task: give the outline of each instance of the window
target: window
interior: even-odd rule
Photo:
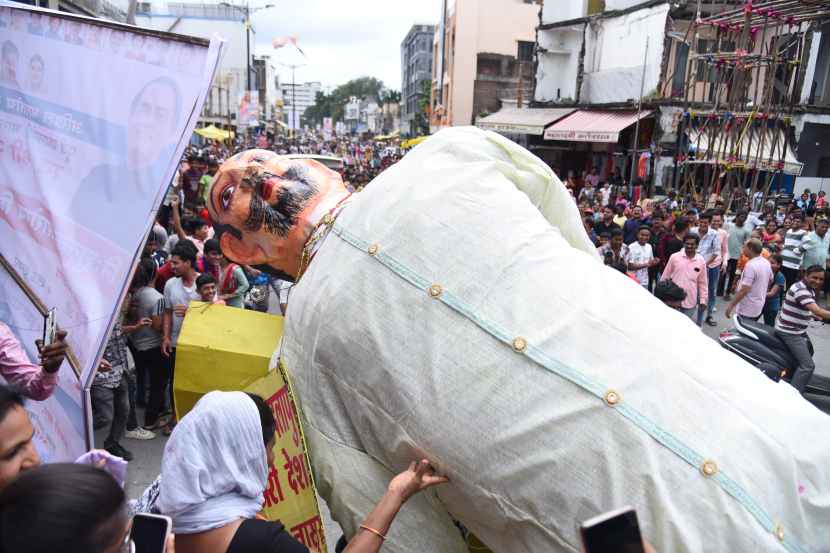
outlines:
[[[671,96],[674,98],[682,98],[685,93],[686,68],[689,52],[689,46],[683,42],[678,42],[675,52],[675,58],[674,73],[672,79],[672,85]]]
[[[137,2],[136,7],[136,13],[143,14],[147,14],[151,13],[151,3],[149,2]]]
[[[707,81],[710,73],[711,73],[709,64],[702,60],[697,60],[697,66],[696,81]],[[699,54],[709,53],[713,51],[714,45],[714,40],[700,39],[699,38],[697,52]]]
[[[789,90],[793,79],[795,75],[795,66],[790,63],[785,63],[776,66],[772,92],[774,102],[777,103],[784,101],[790,95]],[[770,51],[774,51],[777,45],[777,52],[779,56],[785,60],[794,60],[798,58],[798,50],[802,35],[796,33],[782,35],[778,37],[773,37],[770,41]]]
[[[518,41],[518,53],[517,57],[519,61],[524,62],[533,61],[533,57],[535,44],[534,42],[524,41]]]
[[[697,67],[696,80],[704,82],[731,81],[733,69],[730,65],[718,70],[716,65],[701,61],[697,61]],[[698,54],[711,53],[734,53],[736,45],[734,41],[721,41],[719,49],[715,40],[698,39]]]

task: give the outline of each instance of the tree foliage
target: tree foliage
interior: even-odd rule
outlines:
[[[304,124],[312,125],[321,124],[324,117],[331,117],[335,122],[343,120],[345,105],[351,96],[376,102],[379,104],[400,102],[400,91],[386,89],[382,81],[373,77],[361,77],[347,82],[337,87],[329,93],[317,92],[315,100],[315,104],[306,109],[303,116]]]
[[[424,80],[421,83],[417,105],[417,110],[414,116],[415,128],[415,135],[429,135],[429,117],[432,82],[429,80]]]

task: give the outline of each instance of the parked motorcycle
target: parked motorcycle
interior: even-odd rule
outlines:
[[[722,332],[719,337],[719,342],[723,347],[739,356],[762,371],[766,375],[776,382],[782,379],[788,382],[791,380],[798,363],[786,345],[777,335],[774,328],[751,320],[739,318],[736,314],[732,319],[734,327]],[[830,398],[830,378],[813,373],[804,393]],[[808,345],[811,356],[815,351],[808,336]]]

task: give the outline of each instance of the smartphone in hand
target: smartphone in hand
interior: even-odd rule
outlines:
[[[44,319],[42,342],[43,347],[46,347],[55,342],[57,333],[55,313],[55,308],[51,308],[47,313]]]
[[[135,553],[165,553],[167,538],[171,531],[172,526],[172,522],[170,518],[165,516],[142,513],[134,515],[130,537],[135,547]]]
[[[585,553],[646,553],[640,532],[636,512],[632,507],[627,506],[620,509],[603,514],[585,521],[580,526],[580,531],[584,547]]]

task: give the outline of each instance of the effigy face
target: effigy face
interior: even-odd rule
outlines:
[[[215,177],[208,200],[208,206],[223,253],[238,263],[267,266],[276,272],[292,276],[297,273],[294,258],[298,258],[309,228],[317,222],[312,219],[316,208],[326,197],[345,191],[340,175],[316,161],[307,159],[293,160],[266,150],[255,149],[242,152],[228,159],[220,168]]]

